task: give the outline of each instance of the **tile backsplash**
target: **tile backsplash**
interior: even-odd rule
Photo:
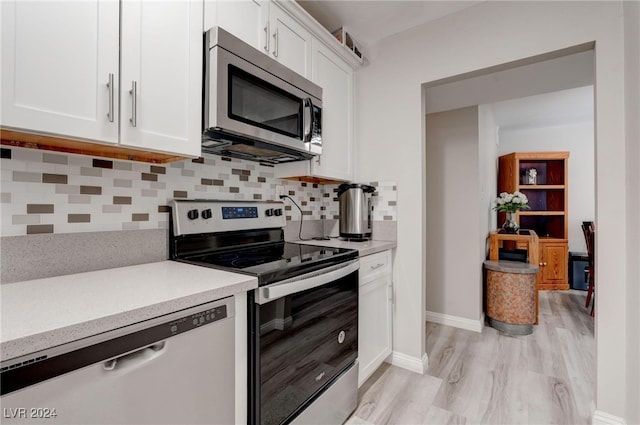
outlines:
[[[248,200],[275,200],[277,186],[283,186],[284,192],[293,198],[303,210],[305,220],[338,219],[337,185],[319,185],[275,178],[275,169],[268,165],[210,155],[201,158],[160,165],[121,160],[112,160],[79,155],[12,147],[1,149],[1,188],[0,200],[2,236],[14,236],[43,233],[64,233],[168,228],[168,202],[175,198],[198,198]],[[397,190],[394,182],[372,182],[377,189],[374,199],[374,220],[396,220]],[[286,220],[300,220],[300,214],[289,200],[285,200]]]

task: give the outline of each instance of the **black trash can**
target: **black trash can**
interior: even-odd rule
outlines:
[[[569,252],[569,275],[570,287],[571,289],[586,290],[588,289],[588,280],[589,282],[588,269],[589,261],[587,253],[581,252]]]

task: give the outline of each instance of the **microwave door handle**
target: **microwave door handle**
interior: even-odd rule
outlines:
[[[304,104],[304,110],[303,121],[304,125],[303,142],[308,143],[311,141],[313,122],[314,117],[313,114],[313,106],[312,102],[310,98],[305,98],[303,102]]]
[[[354,260],[347,263],[343,263],[335,266],[323,269],[300,276],[289,279],[270,285],[256,289],[256,302],[259,304],[264,304],[283,297],[327,284],[346,276],[359,269],[360,264],[359,260]]]

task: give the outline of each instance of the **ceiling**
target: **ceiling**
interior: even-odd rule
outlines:
[[[495,124],[503,130],[569,124],[583,122],[594,122],[594,86],[589,86],[581,87],[493,103],[492,106]]]
[[[456,12],[482,2],[480,1],[435,1],[415,0],[411,1],[399,0],[374,1],[370,0],[296,0],[300,5],[323,26],[331,32],[344,27],[361,46],[370,46],[385,38],[422,24]]]

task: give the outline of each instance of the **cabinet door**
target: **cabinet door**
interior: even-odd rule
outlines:
[[[2,29],[2,126],[91,140],[116,143],[118,139],[117,104],[117,88],[119,75],[119,3],[115,1],[86,0],[81,2],[57,1],[1,1]],[[111,75],[114,87],[107,87]],[[113,111],[109,120],[110,104]]]
[[[224,0],[220,1],[210,0],[205,1],[204,18],[204,29],[205,31],[215,26],[219,26],[259,50],[267,54],[269,53],[269,30],[268,26],[269,18],[269,0]]]
[[[359,286],[358,345],[359,371],[359,386],[363,384],[384,361],[391,352],[391,276],[385,276],[368,283]]]
[[[316,176],[349,181],[353,179],[352,156],[353,145],[352,141],[353,107],[353,70],[341,59],[325,45],[314,39],[313,44],[312,67],[312,81],[322,87],[323,91],[322,129],[323,133],[322,155],[311,160],[312,174]]]
[[[121,82],[121,144],[147,150],[155,150],[194,156],[200,155],[201,133],[202,81],[203,1],[122,1]]]
[[[269,22],[271,34],[271,39],[269,40],[271,55],[279,62],[301,75],[309,78],[311,43],[311,33],[284,11],[274,3],[271,3],[269,11],[270,18]]]
[[[541,284],[562,285],[568,285],[568,262],[567,243],[541,243],[541,260],[542,264],[541,271]],[[569,289],[567,288],[554,287],[548,289]]]

